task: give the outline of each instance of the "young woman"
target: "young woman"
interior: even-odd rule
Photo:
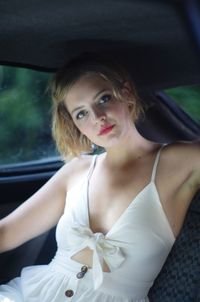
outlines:
[[[62,167],[40,190],[10,215],[0,221],[0,252],[7,251],[44,232],[57,224],[56,236],[58,247],[56,255],[49,265],[23,268],[21,276],[0,287],[0,301],[29,302],[62,302],[66,301],[87,302],[114,302],[148,302],[148,292],[166,259],[182,226],[188,208],[193,197],[200,187],[200,144],[179,142],[164,146],[146,139],[137,131],[136,122],[143,110],[130,76],[119,66],[103,59],[90,56],[81,56],[71,62],[57,73],[52,86],[54,103],[53,124],[53,132],[59,150],[64,158],[70,155],[75,157]],[[94,144],[104,148],[105,152],[93,156],[84,154],[92,149]]]

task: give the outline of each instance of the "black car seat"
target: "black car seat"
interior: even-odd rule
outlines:
[[[182,230],[175,243],[162,269],[149,293],[150,302],[200,302],[200,191],[193,200],[186,217]]]

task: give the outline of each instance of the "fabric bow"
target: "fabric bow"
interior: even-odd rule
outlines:
[[[107,238],[101,233],[93,233],[91,229],[85,226],[75,226],[70,228],[69,233],[69,242],[72,249],[71,256],[78,252],[87,247],[89,247],[93,252],[93,265],[92,269],[93,275],[94,289],[96,289],[102,284],[103,280],[103,270],[102,268],[104,259],[105,261],[111,271],[112,271],[121,265],[125,258],[119,246],[117,246],[117,241],[113,241]]]

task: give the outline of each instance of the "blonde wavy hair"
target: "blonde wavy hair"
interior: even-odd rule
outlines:
[[[139,116],[143,112],[143,108],[132,80],[129,74],[122,66],[115,62],[114,62],[107,58],[92,54],[84,54],[76,58],[75,58],[57,72],[51,83],[51,89],[53,102],[52,123],[52,133],[56,143],[58,151],[65,160],[71,157],[78,156],[84,152],[92,152],[92,142],[84,135],[83,135],[75,125],[64,103],[68,92],[71,88],[81,77],[86,76],[89,78],[94,76],[98,76],[102,78],[110,84],[112,88],[112,92],[115,98],[122,102],[127,102],[133,122],[136,122]],[[125,82],[129,83],[131,90],[131,97],[126,99],[122,97],[122,89]]]

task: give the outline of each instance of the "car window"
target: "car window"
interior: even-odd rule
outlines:
[[[51,135],[51,99],[47,89],[48,84],[52,76],[52,74],[25,68],[5,66],[0,66],[0,147],[0,165],[14,164],[37,160],[46,159],[57,155]]]
[[[164,92],[172,98],[181,108],[191,116],[194,120],[200,124],[200,86],[188,86],[186,87],[180,87],[168,89],[167,88]]]

